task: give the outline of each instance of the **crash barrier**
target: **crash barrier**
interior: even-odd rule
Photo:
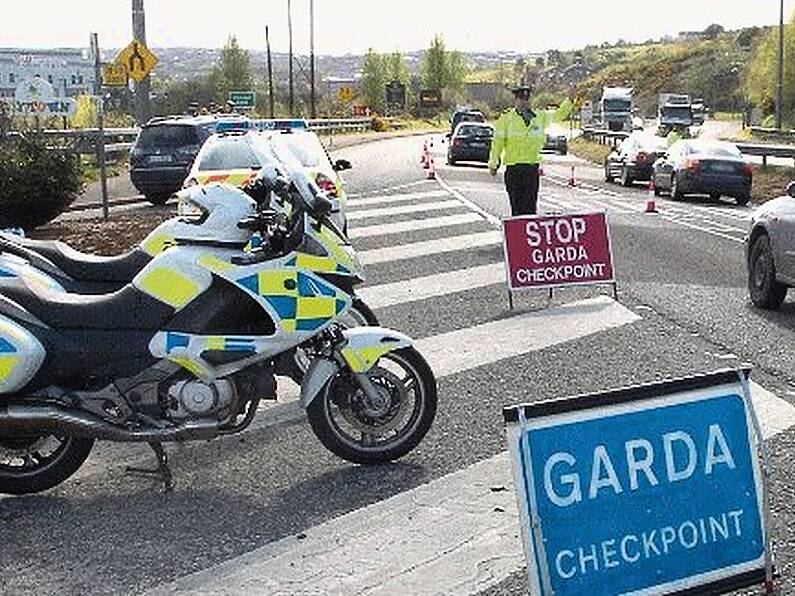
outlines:
[[[741,152],[746,155],[758,156],[762,156],[763,165],[767,167],[767,161],[769,157],[774,157],[791,159],[795,160],[795,145],[780,145],[764,144],[736,143],[736,145]]]
[[[763,584],[767,595],[775,593],[773,560],[770,533],[770,494],[768,454],[751,395],[750,369],[729,370],[605,392],[518,405],[503,409],[519,512],[531,594],[564,596],[588,594],[594,596],[623,593],[666,594],[719,594]]]
[[[627,138],[630,133],[623,131],[611,131],[602,129],[590,128],[584,128],[582,131],[582,137],[588,140],[593,140],[604,145],[610,145],[615,148],[619,142]]]

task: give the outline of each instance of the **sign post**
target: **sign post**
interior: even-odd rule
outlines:
[[[607,284],[613,286],[614,296],[618,299],[609,230],[605,212],[594,213],[562,214],[512,217],[503,219],[503,240],[509,301],[510,308],[513,309],[513,293],[520,290],[537,289],[548,289],[552,299],[554,289],[569,286]]]
[[[541,595],[686,594],[721,593],[761,584],[771,593],[774,584],[770,538],[769,491],[765,469],[759,462],[764,444],[750,395],[748,369],[730,370],[596,394],[504,408],[527,563],[530,593]]]

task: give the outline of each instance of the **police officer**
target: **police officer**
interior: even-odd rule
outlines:
[[[555,112],[542,111],[536,112],[530,108],[531,87],[522,86],[513,90],[517,107],[503,113],[495,124],[495,132],[489,160],[489,172],[493,177],[502,163],[506,166],[504,178],[513,216],[536,214],[538,197],[540,154],[546,142],[545,130],[551,123],[564,121],[571,113],[574,104],[567,97]]]

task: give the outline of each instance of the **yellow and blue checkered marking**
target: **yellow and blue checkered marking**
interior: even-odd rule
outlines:
[[[5,278],[15,277],[15,275],[13,273],[0,269],[0,278],[7,277]]]
[[[278,315],[284,329],[290,331],[314,331],[326,324],[331,319],[343,312],[347,304],[346,300],[338,296],[336,289],[299,271],[291,270],[263,272],[238,280],[238,283],[255,294],[263,297]]]
[[[17,353],[17,348],[7,340],[4,338],[0,337],[0,354],[8,354]]]
[[[218,351],[248,353],[256,353],[255,338],[238,337],[210,336],[200,338],[205,340],[204,349],[210,351]],[[190,335],[174,332],[167,332],[166,339],[166,354],[170,355],[176,350],[182,348],[188,349],[192,340]]]

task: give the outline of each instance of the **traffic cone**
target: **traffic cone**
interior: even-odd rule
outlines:
[[[436,178],[436,171],[434,158],[431,156],[429,159],[428,172],[427,179],[431,180],[435,180]]]
[[[540,166],[539,169],[539,176],[542,177],[545,175],[544,169],[543,166]]]
[[[423,142],[423,146],[421,154],[421,159],[420,163],[424,165],[425,165],[428,155],[428,150],[427,141]]]
[[[429,147],[432,148],[434,147],[434,144],[433,137],[430,138]]]
[[[571,187],[576,187],[577,185],[576,177],[575,172],[575,167],[573,164],[571,167],[571,171],[570,176],[568,180],[568,186]]]
[[[649,184],[648,196],[646,204],[645,213],[658,213],[656,205],[656,198],[655,187],[653,177]]]

